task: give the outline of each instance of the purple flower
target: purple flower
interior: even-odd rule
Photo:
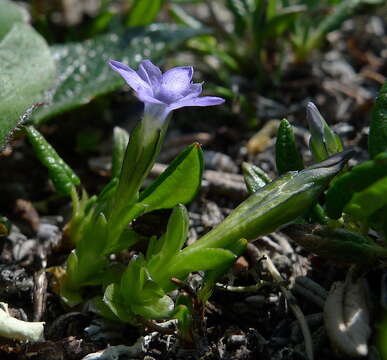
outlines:
[[[135,71],[127,66],[117,61],[111,60],[109,64],[113,70],[120,74],[131,88],[135,91],[137,96],[145,105],[145,112],[163,121],[168,115],[173,110],[188,106],[209,106],[222,104],[224,99],[217,97],[203,96],[205,97],[199,97],[202,91],[202,84],[192,82],[193,68],[189,66],[177,67],[171,69],[162,74],[161,70],[149,60],[145,60],[141,62],[137,71]]]

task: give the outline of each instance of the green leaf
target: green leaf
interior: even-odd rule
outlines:
[[[123,250],[131,247],[138,242],[143,239],[145,238],[131,229],[127,228],[128,229],[124,229],[119,238],[117,243],[114,244],[114,246],[107,247],[104,251],[105,254],[110,254],[119,252]]]
[[[122,321],[134,324],[135,320],[135,315],[131,312],[130,308],[126,305],[120,293],[120,286],[114,283],[109,285],[106,289],[104,294],[103,301],[106,304],[116,317],[117,317]]]
[[[236,256],[234,260],[230,258],[230,262],[226,262],[212,270],[206,271],[203,281],[202,285],[198,293],[198,297],[204,304],[208,300],[212,293],[215,284],[217,280],[218,280],[229,270],[231,266],[234,262],[236,258],[242,255],[246,248],[248,243],[246,239],[239,239],[239,240],[230,245],[228,250],[232,251]]]
[[[320,256],[342,263],[368,264],[369,265],[377,263],[379,259],[387,259],[387,249],[377,245],[369,238],[360,234],[343,229],[333,229],[327,226],[301,225],[297,225],[293,224],[285,228],[285,233],[289,235],[295,242],[312,252]]]
[[[187,203],[193,199],[200,188],[203,169],[203,158],[202,151],[199,144],[193,144],[187,148],[175,158],[169,166],[151,185],[140,194],[139,203],[145,207],[147,212],[160,209],[172,208],[180,203]]]
[[[72,251],[67,259],[66,266],[67,266],[66,273],[66,277],[64,282],[60,290],[60,294],[62,299],[68,306],[72,307],[82,302],[82,297],[78,287],[73,284],[70,279],[72,279],[77,270],[78,263],[78,259],[76,255],[75,251]]]
[[[180,251],[185,242],[187,238],[189,221],[188,214],[186,209],[183,205],[179,204],[174,209],[172,213],[168,222],[167,231],[165,235],[164,245],[160,251],[161,256],[167,259],[169,259]]]
[[[146,252],[146,260],[148,261],[154,256],[159,253],[160,250],[162,246],[164,235],[158,239],[157,236],[152,236],[149,240]]]
[[[365,189],[381,178],[387,176],[387,151],[376,156],[374,160],[367,161],[356,166],[346,173],[337,178],[331,185],[328,190],[326,196],[326,205],[327,215],[334,220],[340,218],[343,210],[346,205],[356,193]]]
[[[167,296],[165,294],[161,287],[151,278],[148,272],[144,258],[140,256],[131,261],[122,276],[119,290],[121,299],[126,306],[130,307],[133,312],[146,318],[163,318],[168,316],[173,309],[173,301]]]
[[[84,234],[78,243],[77,242],[76,250],[79,260],[84,260],[89,259],[90,263],[92,263],[94,259],[99,256],[103,256],[103,252],[106,246],[107,228],[107,221],[103,213],[100,213],[90,219],[84,230]]]
[[[66,284],[61,288],[60,293],[60,295],[62,300],[67,306],[72,307],[73,307],[81,303],[82,303],[83,299],[79,291],[78,290],[74,290],[66,286]]]
[[[32,28],[28,24],[16,23],[6,35],[0,43],[0,100],[0,148],[4,145],[7,138],[17,125],[23,121],[23,114],[35,104],[42,100],[42,92],[52,85],[53,78],[55,71],[54,62],[47,45],[44,39]]]
[[[142,294],[142,290],[147,277],[144,258],[141,256],[137,256],[131,260],[122,276],[120,284],[120,292],[122,295],[122,297],[126,304],[141,303],[143,302]]]
[[[236,255],[232,251],[220,248],[208,248],[192,249],[190,246],[173,258],[168,265],[163,269],[153,273],[150,268],[151,277],[163,288],[165,292],[171,291],[176,286],[169,280],[172,278],[184,279],[190,272],[204,270],[210,270],[222,267],[226,264],[228,267],[231,262],[236,259]]]
[[[153,23],[161,9],[164,2],[163,0],[135,0],[135,1],[131,8],[126,22],[127,26],[141,26],[148,25]]]
[[[278,174],[281,175],[289,171],[295,171],[302,170],[304,167],[302,158],[300,153],[296,145],[293,129],[289,122],[284,118],[280,123],[277,135],[276,147],[275,149],[276,163]]]
[[[129,141],[129,136],[128,132],[124,129],[116,126],[113,131],[113,144],[112,167],[112,177],[119,177],[125,154],[126,149]]]
[[[105,268],[108,263],[108,259],[104,254],[104,249],[106,245],[107,231],[107,223],[104,215],[101,213],[94,217],[89,215],[82,230],[83,233],[76,245],[76,249],[71,253],[67,260],[67,275],[65,283],[65,287],[76,290],[84,286],[93,285],[98,285],[103,283],[104,279]]]
[[[387,151],[387,82],[385,82],[381,89],[377,98],[376,99],[372,112],[372,118],[370,124],[370,128],[368,142],[368,150],[372,159],[380,153]]]
[[[387,205],[387,177],[384,177],[371,185],[364,190],[354,195],[349,203],[345,207],[344,211],[360,220],[364,220],[380,209]]]
[[[6,0],[0,0],[0,10],[1,8],[0,17],[0,41],[4,37],[15,23],[27,23],[29,16],[26,10],[12,1]]]
[[[111,92],[120,88],[125,84],[121,77],[115,75],[107,64],[108,60],[112,59],[126,63],[130,66],[136,68],[140,61],[146,58],[150,58],[156,63],[160,62],[167,52],[174,49],[185,40],[202,33],[202,31],[165,24],[153,24],[145,28],[133,28],[120,32],[107,34],[79,43],[71,43],[52,47],[52,52],[57,62],[58,76],[55,87],[52,92],[52,103],[47,107],[38,111],[34,116],[35,122],[40,123],[64,112],[88,103],[97,97]]]
[[[352,156],[353,152],[343,152],[329,158],[325,161],[298,172],[290,172],[285,174],[258,190],[231,212],[229,216],[220,224],[186,249],[203,248],[227,248],[236,241],[242,238],[249,240],[265,235],[304,214],[316,201],[332,178],[341,170],[348,159]],[[185,248],[182,253],[186,252]]]
[[[179,336],[189,343],[194,343],[192,331],[192,317],[191,313],[192,313],[191,309],[186,305],[182,304],[180,304],[176,306],[173,316],[175,318],[178,320],[178,326]]]
[[[33,126],[25,126],[24,130],[30,142],[34,149],[36,155],[42,164],[48,169],[50,178],[58,192],[65,195],[69,195],[74,187],[80,184],[80,179],[73,171],[63,160],[57,153],[55,150]]]
[[[148,268],[151,273],[154,273],[163,270],[163,267],[167,266],[171,259],[178,254],[187,238],[189,220],[187,212],[183,205],[179,204],[173,211],[169,219],[166,234],[160,239],[158,241],[163,243],[160,249],[150,260],[148,264]],[[154,243],[152,244],[153,252],[157,249]]]
[[[131,308],[133,312],[144,317],[148,319],[159,319],[171,317],[170,316],[173,311],[174,307],[173,300],[169,296],[165,295],[163,297],[154,299],[153,303],[145,304],[131,304]]]
[[[309,147],[312,153],[314,160],[318,162],[322,161],[331,156],[343,150],[342,142],[338,135],[330,128],[321,114],[315,105],[310,101],[307,106],[307,119],[311,135],[309,142]]]
[[[245,162],[242,165],[243,174],[244,176],[244,180],[246,184],[246,186],[250,194],[254,193],[255,192],[259,189],[263,187],[270,182],[271,182],[271,180],[265,172],[260,168],[252,164]]]
[[[187,274],[193,271],[208,270],[215,269],[226,264],[229,266],[230,262],[236,259],[236,255],[232,251],[220,248],[207,248],[191,249],[188,246],[185,251],[176,256],[170,266],[169,272],[171,273],[173,277],[182,278],[186,277]]]
[[[116,322],[121,320],[112,312],[112,311],[108,305],[104,302],[102,297],[101,296],[97,296],[89,300],[87,304],[89,309],[91,309],[91,312],[95,313],[104,318]],[[111,289],[108,290],[111,291]]]

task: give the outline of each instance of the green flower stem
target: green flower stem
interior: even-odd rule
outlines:
[[[166,130],[170,119],[167,119],[162,123],[145,112],[143,119],[133,131],[130,137],[123,164],[117,188],[110,205],[108,215],[109,228],[108,241],[109,247],[116,243],[127,224],[140,215],[145,209],[136,205],[138,198],[139,191],[146,177],[153,166],[161,148]]]

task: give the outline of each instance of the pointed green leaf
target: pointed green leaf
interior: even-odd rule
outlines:
[[[165,295],[160,298],[156,298],[153,303],[145,304],[131,304],[131,308],[133,312],[144,317],[148,319],[159,319],[171,317],[170,316],[173,311],[174,307],[173,300],[169,296]]]
[[[109,245],[105,248],[104,253],[107,254],[117,253],[123,250],[131,247],[138,242],[144,239],[145,241],[145,237],[142,236],[131,229],[127,228],[128,229],[124,229],[118,240],[115,244]]]
[[[235,254],[235,258],[230,260],[229,262],[225,262],[224,264],[219,266],[212,270],[206,271],[203,281],[202,285],[198,293],[198,298],[205,303],[208,300],[212,293],[213,288],[217,280],[219,280],[230,268],[236,259],[238,257],[242,255],[246,249],[248,243],[246,239],[241,239],[230,245],[229,250]]]
[[[229,250],[219,248],[219,249],[210,248],[202,249],[193,249],[191,250],[189,246],[185,252],[178,255],[170,266],[170,272],[179,278],[184,277],[190,272],[195,271],[205,270],[209,270],[214,269],[222,265],[227,264],[236,259],[236,255]]]
[[[36,155],[40,161],[48,170],[49,176],[58,192],[65,195],[69,195],[74,187],[80,184],[80,179],[68,165],[63,160],[57,153],[55,150],[33,126],[25,126],[24,130],[30,142],[34,149]]]
[[[104,251],[107,231],[106,220],[102,213],[95,217],[91,217],[91,221],[88,221],[82,229],[83,235],[77,243],[76,248],[70,255],[67,261],[67,276],[66,283],[68,287],[77,289],[83,286],[103,284],[104,278],[104,274],[105,268],[108,264],[108,260],[103,251]]]
[[[92,218],[86,226],[84,230],[84,234],[76,246],[76,251],[79,258],[85,259],[89,259],[93,262],[93,258],[97,256],[103,256],[103,252],[106,246],[107,228],[107,222],[105,217],[103,213],[99,213],[96,217]]]
[[[321,114],[315,105],[310,101],[307,106],[307,119],[311,135],[309,143],[309,146],[315,161],[318,162],[322,161],[331,156],[343,150],[342,142],[338,135],[330,128]]]
[[[112,167],[112,177],[119,177],[125,154],[129,139],[129,133],[124,129],[116,126],[113,131],[113,144]]]
[[[104,302],[102,297],[100,296],[96,296],[87,302],[88,308],[91,309],[91,312],[95,313],[104,318],[109,320],[116,321],[120,321],[120,320],[115,313],[113,313],[109,306]]]
[[[284,118],[280,123],[277,134],[276,149],[275,147],[276,161],[277,171],[279,175],[281,175],[289,171],[295,171],[302,170],[304,167],[302,158],[300,153],[296,145],[293,129],[289,122]]]
[[[66,283],[61,289],[60,292],[61,299],[67,306],[72,307],[78,305],[84,301],[84,300],[81,295],[79,290],[75,290],[68,287]]]
[[[286,233],[296,242],[302,246],[318,255],[341,263],[368,264],[368,265],[377,263],[379,259],[387,259],[387,249],[377,245],[369,238],[360,234],[343,229],[335,229],[325,226],[301,225],[291,225],[284,229]]]
[[[333,219],[337,219],[341,217],[342,212],[347,203],[349,202],[356,192],[359,192],[365,189],[381,178],[387,175],[387,151],[376,156],[374,160],[364,162],[354,167],[349,171],[337,178],[331,185],[326,194],[326,208],[328,216]]]
[[[162,249],[160,251],[161,256],[168,260],[179,252],[187,238],[189,221],[188,214],[186,209],[183,205],[179,204],[174,209],[172,213],[168,222],[167,231],[165,235],[165,238]]]
[[[130,323],[135,323],[135,316],[130,309],[130,308],[124,301],[120,293],[120,286],[117,284],[110,284],[106,289],[104,294],[103,301],[109,308],[113,313],[116,316],[122,321]]]
[[[364,220],[380,209],[387,205],[387,177],[384,177],[371,185],[362,191],[358,193],[354,194],[351,200],[344,209],[345,212],[355,217],[360,220]]]
[[[243,174],[244,176],[244,180],[246,184],[246,186],[250,194],[254,193],[255,192],[259,189],[263,187],[271,181],[271,180],[265,172],[260,168],[256,166],[246,162],[245,161],[242,165]]]
[[[183,339],[189,343],[194,343],[192,331],[192,314],[190,308],[185,305],[181,304],[176,306],[173,316],[175,318],[178,320],[178,328],[179,334]]]
[[[146,259],[148,262],[155,256],[159,255],[160,249],[162,248],[165,237],[165,234],[158,238],[156,237],[158,236],[152,236],[149,241],[146,253]]]
[[[141,294],[146,278],[145,262],[142,256],[138,256],[131,260],[122,276],[120,284],[120,292],[123,299],[126,304],[142,303],[142,298]]]
[[[199,144],[193,144],[184,150],[156,180],[146,189],[140,195],[139,203],[146,206],[146,213],[157,209],[172,208],[180,203],[186,203],[192,200],[200,188],[203,169],[203,158],[202,151]]]
[[[230,251],[225,249],[217,248],[190,249],[190,245],[186,250],[175,256],[169,264],[165,268],[154,273],[150,270],[152,278],[167,292],[175,288],[170,279],[174,277],[180,279],[184,279],[190,272],[203,270],[209,270],[217,268],[225,264],[229,264],[236,259],[236,255]]]
[[[251,240],[274,231],[280,226],[285,224],[304,214],[317,200],[331,179],[341,170],[348,159],[352,156],[353,152],[344,152],[335,155],[320,163],[299,172],[289,172],[268,184],[253,194],[236,208],[230,214],[224,221],[182,252],[196,248],[228,248],[234,242],[242,238]]]
[[[83,299],[79,290],[75,284],[71,281],[76,273],[78,265],[78,259],[76,255],[75,251],[72,251],[67,259],[66,265],[67,269],[66,270],[66,278],[60,290],[60,295],[62,299],[68,306],[72,307],[77,305],[83,301]]]
[[[156,244],[151,244],[154,255],[148,262],[147,267],[151,274],[153,274],[164,270],[172,260],[179,252],[187,238],[189,221],[188,214],[184,206],[180,204],[174,208],[169,220],[166,234],[159,240],[161,245],[157,245],[157,253],[154,252],[156,250]]]

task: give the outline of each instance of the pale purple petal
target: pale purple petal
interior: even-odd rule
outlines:
[[[202,85],[201,83],[197,83],[195,84],[191,84],[184,95],[184,97],[177,101],[180,101],[197,97],[201,94],[202,90]]]
[[[193,74],[193,68],[188,66],[184,67],[179,67],[173,68],[165,72],[162,77],[161,88],[158,96],[162,101],[167,103],[171,103],[184,97],[190,87]]]
[[[141,89],[146,89],[150,90],[150,86],[133,70],[124,64],[117,61],[111,60],[109,62],[110,67],[115,71],[121,75],[127,83],[133,90],[137,91]]]
[[[127,66],[119,62],[111,60],[109,63],[113,70],[119,73],[136,92],[137,97],[145,104],[144,113],[153,118],[163,121],[167,118],[168,114],[173,110],[188,106],[210,106],[222,104],[224,99],[217,97],[199,97],[202,91],[202,84],[192,84],[193,68],[189,66],[178,67],[168,70],[163,75],[158,67],[153,64],[150,60],[145,60],[140,63],[138,71],[136,72]]]
[[[183,99],[179,101],[169,105],[168,108],[170,111],[184,107],[191,106],[211,106],[223,104],[225,101],[224,99],[217,97],[206,96],[204,97],[199,97],[188,99]]]
[[[152,96],[147,89],[138,89],[140,90],[136,91],[136,96],[137,94],[138,99],[145,103],[158,104],[160,104],[165,105],[165,104]]]
[[[154,87],[158,88],[161,84],[162,78],[162,74],[160,69],[156,66],[149,60],[143,60],[140,64],[138,71],[139,76],[151,86],[154,88]]]

